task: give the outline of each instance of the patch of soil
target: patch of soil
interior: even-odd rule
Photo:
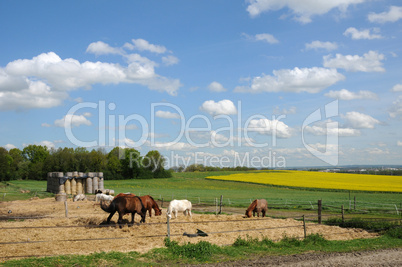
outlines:
[[[162,216],[146,216],[146,224],[139,224],[140,216],[136,215],[134,225],[129,224],[119,228],[116,224],[118,217],[117,213],[113,216],[111,225],[104,225],[109,214],[103,211],[95,201],[88,201],[73,202],[70,198],[67,202],[68,212],[68,218],[66,218],[66,211],[64,202],[57,202],[52,198],[23,201],[4,202],[0,203],[0,217],[23,217],[28,219],[0,221],[0,242],[3,246],[0,252],[0,260],[5,260],[17,257],[58,255],[73,254],[89,254],[94,252],[111,251],[117,251],[126,252],[131,251],[146,252],[153,248],[164,247],[164,239],[167,234],[166,209],[163,209]],[[180,213],[177,219],[170,220],[170,229],[171,239],[183,244],[188,242],[195,243],[202,240],[219,245],[226,245],[233,244],[237,237],[268,238],[272,240],[279,240],[285,235],[289,237],[304,237],[303,222],[291,219],[255,218],[243,218],[243,211],[241,214],[225,215],[201,214],[193,214],[192,218],[187,217]],[[371,238],[377,235],[358,229],[351,229],[307,223],[307,234],[319,233],[329,240],[347,240],[359,238]],[[183,235],[184,232],[191,234],[196,233],[198,229],[208,233],[208,237],[197,237],[191,238]],[[132,219],[130,215],[125,215],[126,222]],[[45,217],[33,219],[28,217],[37,217],[40,215]],[[198,211],[195,205],[194,210]],[[8,213],[9,209],[13,213]]]

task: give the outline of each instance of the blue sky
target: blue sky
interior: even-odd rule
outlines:
[[[257,167],[278,167],[363,164],[401,164],[402,146],[401,126],[402,112],[402,6],[400,1],[384,0],[293,1],[289,0],[208,1],[0,1],[0,21],[2,37],[0,59],[0,145],[8,149],[16,147],[21,149],[30,144],[46,145],[50,148],[85,146],[89,149],[103,147],[108,151],[116,146],[137,148],[144,156],[149,150],[158,149],[166,158],[169,166],[196,163],[219,166],[247,165]]]

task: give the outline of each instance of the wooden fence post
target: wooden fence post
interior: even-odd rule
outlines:
[[[305,215],[301,216],[303,217],[303,221],[304,233],[304,238],[306,238],[306,228],[305,219]]]
[[[170,237],[170,222],[169,224],[170,221],[168,215],[167,217],[167,235],[169,239]]]
[[[223,213],[222,212],[222,207],[223,195],[221,195],[220,200],[220,205],[219,214]]]
[[[65,215],[67,219],[68,217],[68,206],[67,201],[64,202],[65,206]]]
[[[341,206],[342,220],[342,226],[344,223],[344,205]]]
[[[322,200],[318,200],[318,224],[321,224],[322,220],[321,216],[322,210]]]

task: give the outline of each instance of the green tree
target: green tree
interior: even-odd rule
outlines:
[[[11,175],[11,167],[13,160],[6,149],[2,147],[0,147],[0,181],[5,181],[10,179]]]

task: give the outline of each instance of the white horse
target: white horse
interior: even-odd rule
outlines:
[[[108,201],[112,201],[114,198],[115,197],[111,195],[107,195],[102,193],[100,193],[96,194],[96,196],[95,201],[99,201],[101,200]]]
[[[170,220],[172,218],[171,214],[174,213],[176,219],[177,217],[177,212],[179,211],[183,211],[184,215],[190,215],[188,216],[192,217],[191,211],[192,207],[192,205],[190,201],[186,200],[172,200],[169,205],[168,209],[167,210],[167,216]]]
[[[86,200],[86,196],[83,194],[78,194],[74,196],[73,201],[74,202],[82,200],[80,201],[82,201]]]

